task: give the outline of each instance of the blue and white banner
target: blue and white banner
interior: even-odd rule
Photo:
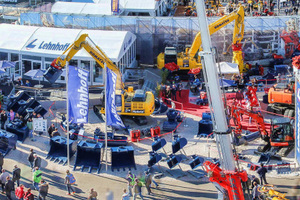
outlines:
[[[119,13],[119,0],[111,0],[111,11],[114,13]]]
[[[106,68],[107,72],[106,74],[107,79],[106,84],[107,82],[106,89],[106,99],[105,99],[107,103],[106,104],[106,118],[107,126],[111,126],[117,128],[121,128],[119,127],[125,128],[125,127],[120,117],[117,112],[116,107],[115,94],[117,78],[117,75],[112,71],[108,68]]]
[[[72,66],[69,66],[68,87],[69,112],[69,120],[73,122],[74,123],[87,123],[88,121],[89,96],[88,89],[88,83],[89,71]]]
[[[298,163],[299,165],[300,163],[300,129],[299,131],[300,125],[300,119],[299,121],[300,113],[300,81],[297,77],[296,94],[296,105],[295,107],[296,111],[295,115],[296,119],[295,126],[295,156]]]

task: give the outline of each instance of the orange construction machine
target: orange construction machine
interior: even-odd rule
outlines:
[[[269,104],[267,108],[267,111],[283,115],[289,117],[294,117],[295,115],[295,92],[294,94],[295,88],[295,81],[296,80],[292,79],[287,83],[280,83],[276,84],[271,88],[269,89],[268,96],[268,100]]]

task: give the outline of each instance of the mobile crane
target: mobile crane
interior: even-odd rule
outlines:
[[[229,200],[243,200],[245,199],[242,187],[242,182],[244,182],[248,179],[246,171],[240,171],[235,165],[233,154],[233,149],[231,141],[231,137],[221,93],[217,68],[214,56],[212,52],[210,36],[207,26],[207,21],[204,0],[196,0],[197,10],[200,28],[201,36],[203,43],[203,51],[199,53],[202,58],[204,76],[206,84],[209,103],[212,114],[214,133],[216,137],[216,141],[219,154],[220,165],[209,160],[205,161],[203,165],[208,174],[209,180],[214,183],[219,190],[220,197],[227,196]],[[200,49],[200,43],[198,47]]]
[[[67,62],[71,60],[80,49],[84,48],[95,60],[103,69],[105,65],[117,75],[116,92],[116,106],[117,112],[121,115],[134,116],[138,121],[140,117],[145,122],[144,116],[148,116],[152,114],[155,108],[154,96],[152,92],[147,92],[140,90],[133,91],[133,87],[129,87],[125,91],[120,71],[117,67],[106,55],[88,36],[88,34],[82,34],[68,49],[63,52],[64,53],[52,62],[51,66],[44,75],[47,80],[53,83],[59,77],[62,72],[61,69],[65,67]],[[97,109],[101,114],[105,114],[104,97],[104,92],[101,95],[102,100],[102,104],[93,110]]]
[[[201,37],[201,32],[198,32],[190,48],[186,48],[184,52],[177,53],[176,47],[166,47],[164,53],[160,53],[157,58],[157,68],[162,69],[167,65],[171,63],[175,63],[179,67],[178,70],[187,71],[191,69],[201,67],[200,56],[197,55],[197,52],[202,51],[201,46],[202,42]],[[233,62],[238,64],[241,72],[243,72],[247,69],[244,68],[242,53],[242,46],[241,41],[244,35],[244,8],[240,5],[239,9],[234,11],[228,15],[224,16],[218,20],[210,24],[208,27],[210,36],[233,21],[235,21],[235,24],[233,32],[233,40],[232,44],[233,54]]]

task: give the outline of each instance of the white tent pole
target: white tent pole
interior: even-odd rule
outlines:
[[[67,62],[66,65],[66,84],[67,100],[67,114],[66,118],[67,122],[67,158],[68,166],[70,169],[70,164],[69,151],[70,153],[69,144],[69,100],[68,91],[69,87],[68,87],[69,71],[69,62]]]

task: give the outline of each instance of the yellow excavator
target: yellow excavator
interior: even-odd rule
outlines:
[[[82,34],[68,49],[63,52],[64,53],[52,62],[51,66],[44,75],[47,80],[52,83],[56,81],[59,76],[61,75],[62,71],[61,69],[65,67],[66,63],[70,61],[81,48],[85,49],[95,60],[103,69],[105,65],[117,75],[116,92],[116,107],[117,111],[120,115],[124,115],[131,116],[135,117],[138,123],[140,121],[141,124],[146,123],[145,116],[148,116],[152,114],[155,108],[155,101],[154,96],[152,92],[147,92],[143,90],[138,90],[134,91],[132,86],[126,90],[122,81],[121,73],[118,68],[106,55],[88,36],[88,34]],[[101,102],[101,105],[94,107],[94,111],[97,111],[103,114],[105,113],[104,98],[105,93],[102,93],[100,98]]]
[[[200,56],[196,53],[202,50],[199,48],[202,43],[201,38],[201,33],[199,32],[196,36],[190,48],[186,48],[184,52],[177,53],[176,47],[166,47],[164,53],[160,53],[157,58],[157,68],[162,69],[166,66],[164,65],[171,63],[175,63],[179,67],[178,70],[189,70],[195,68],[201,67]],[[241,41],[244,35],[244,9],[241,5],[238,9],[232,12],[228,15],[226,15],[214,22],[209,25],[209,31],[211,35],[227,25],[233,21],[235,21],[235,24],[233,32],[233,40],[232,44],[233,54],[233,58],[232,62],[237,63],[241,72],[247,71],[244,67],[242,53],[242,46]]]

